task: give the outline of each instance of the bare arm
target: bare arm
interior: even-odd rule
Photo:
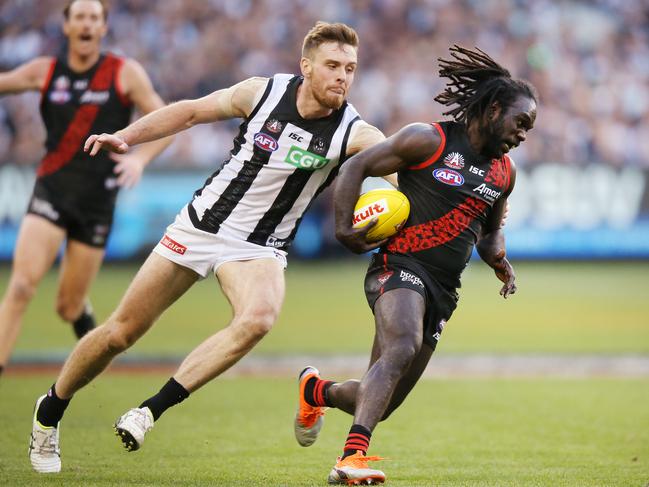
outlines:
[[[363,150],[379,143],[386,139],[385,135],[377,128],[363,121],[357,123],[350,136],[350,141],[347,149],[347,153],[353,155]],[[381,176],[394,187],[398,187],[397,173]]]
[[[154,111],[114,134],[91,135],[85,143],[84,149],[94,155],[102,148],[119,153],[126,153],[130,145],[135,145],[163,138],[191,127],[197,124],[248,116],[254,107],[258,91],[266,87],[267,79],[263,78],[251,78],[226,89],[216,91],[202,98],[177,102]]]
[[[510,185],[504,195],[496,201],[489,215],[486,223],[483,227],[477,243],[476,248],[482,260],[494,269],[496,275],[504,284],[499,293],[505,298],[516,292],[515,275],[513,268],[506,257],[506,250],[504,234],[502,227],[502,221],[508,205],[507,199],[514,187],[516,176],[516,170],[513,161],[511,161],[511,172]]]
[[[401,169],[423,162],[433,154],[441,142],[439,134],[432,125],[416,123],[406,126],[392,136],[377,144],[360,152],[354,156],[342,166],[335,189],[334,197],[336,228],[336,237],[353,252],[362,253],[382,245],[385,241],[370,243],[366,241],[365,237],[372,225],[368,225],[359,229],[352,229],[352,219],[354,207],[357,200],[363,179],[369,176],[385,176],[396,172]]]
[[[137,108],[143,114],[147,114],[164,106],[164,102],[154,89],[149,77],[141,65],[132,59],[127,59],[119,73],[119,84],[122,88],[124,94]],[[172,142],[173,137],[168,137],[144,144],[132,153],[125,155],[114,155],[113,159],[117,162],[113,171],[118,175],[117,181],[120,186],[131,187],[138,183],[146,166]]]
[[[26,91],[37,91],[42,89],[47,77],[53,59],[50,57],[39,57],[19,66],[9,72],[0,73],[0,94],[20,93]]]

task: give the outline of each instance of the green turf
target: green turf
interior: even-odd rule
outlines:
[[[498,295],[499,283],[488,268],[479,262],[473,262],[465,274],[459,307],[445,331],[438,353],[649,353],[649,283],[649,262],[564,264],[546,263],[517,263],[519,292],[506,301]],[[365,265],[363,260],[314,264],[290,263],[287,273],[287,297],[278,324],[257,348],[256,353],[273,354],[300,353],[319,354],[368,352],[373,332],[373,321],[362,290]],[[225,325],[231,316],[229,306],[221,294],[215,279],[211,278],[196,285],[160,319],[157,325],[132,349],[131,353],[182,355],[206,337]],[[71,332],[54,314],[54,298],[56,294],[56,274],[51,273],[44,280],[26,316],[22,334],[17,346],[17,354],[24,356],[51,350],[68,351],[74,342]],[[114,308],[136,270],[135,266],[117,266],[105,265],[92,290],[92,300],[99,319],[105,318]],[[8,267],[0,269],[0,289],[4,289],[9,276]]]
[[[131,376],[111,374],[99,378],[73,401],[61,428],[63,471],[60,475],[32,474],[26,453],[34,397],[45,390],[53,377],[9,375],[0,379],[0,485],[117,486],[186,486],[325,486],[327,475],[344,442],[351,418],[338,411],[330,410],[321,437],[313,447],[305,449],[296,445],[291,431],[296,388],[292,379],[223,379],[210,384],[167,413],[149,435],[142,451],[125,453],[109,427],[116,416],[159,387],[166,378],[157,375]],[[369,454],[379,454],[390,459],[380,464],[388,475],[388,486],[509,486],[513,487],[580,486],[646,486],[649,478],[649,380],[573,380],[527,379],[523,380],[423,380],[402,407],[375,431]]]

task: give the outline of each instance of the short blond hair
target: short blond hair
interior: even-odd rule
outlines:
[[[327,42],[335,42],[352,46],[358,48],[359,41],[358,36],[355,30],[349,26],[343,23],[331,23],[318,21],[312,29],[308,32],[303,41],[302,54],[303,57],[309,57],[314,49]]]

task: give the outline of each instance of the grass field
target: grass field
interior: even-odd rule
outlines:
[[[105,373],[72,401],[62,427],[63,473],[52,476],[32,474],[26,453],[33,401],[51,385],[56,373],[12,374],[10,369],[0,380],[0,486],[160,486],[322,486],[350,427],[350,418],[339,411],[330,411],[321,437],[311,449],[299,448],[292,435],[292,419],[296,401],[293,377],[226,377],[209,384],[176,409],[170,410],[149,436],[143,451],[125,454],[112,434],[111,424],[117,416],[153,393],[166,381],[167,374]],[[391,486],[564,486],[568,487],[649,486],[649,378],[596,378],[568,379],[538,377],[514,379],[423,379],[401,409],[375,431],[370,452],[389,458],[380,464]],[[649,355],[649,263],[548,264],[524,263],[516,265],[520,292],[506,301],[498,296],[499,285],[488,269],[474,263],[465,275],[460,306],[445,331],[437,354]],[[363,261],[342,263],[291,264],[287,273],[287,299],[277,326],[253,353],[266,356],[307,355],[321,356],[368,353],[374,325],[362,292]],[[230,311],[213,278],[198,284],[161,318],[157,326],[128,352],[133,356],[181,356],[228,321]],[[56,274],[46,278],[28,312],[15,356],[23,361],[55,353],[62,357],[75,344],[71,333],[53,314]],[[108,316],[136,271],[134,266],[105,266],[93,290],[92,299],[99,319]],[[9,272],[0,267],[0,289],[5,287]]]
[[[326,486],[326,477],[345,440],[351,417],[331,409],[317,444],[307,449],[298,446],[292,435],[292,420],[296,398],[293,379],[222,379],[206,386],[180,406],[167,412],[149,435],[142,451],[125,453],[110,429],[115,417],[157,388],[166,377],[153,375],[135,377],[112,374],[101,377],[71,403],[61,428],[63,471],[60,475],[39,475],[30,471],[26,451],[32,402],[50,384],[47,378],[27,376],[7,376],[0,381],[0,486],[42,485],[47,486],[186,486]],[[420,383],[406,403],[389,420],[376,428],[370,452],[389,458],[380,465],[387,474],[389,486],[594,486],[645,487],[649,481],[649,386],[648,380],[534,380],[426,380]]]
[[[575,264],[519,263],[516,267],[520,292],[505,301],[498,295],[499,283],[487,267],[476,262],[465,273],[459,306],[445,331],[438,353],[521,353],[600,354],[649,353],[649,262]],[[365,262],[349,261],[345,263],[290,264],[286,274],[287,296],[279,322],[254,352],[263,354],[336,354],[368,352],[373,333],[373,321],[362,290]],[[182,355],[206,337],[225,325],[230,318],[230,309],[214,278],[210,278],[196,285],[160,319],[158,323],[129,353]],[[57,274],[51,273],[42,284],[27,314],[16,352],[18,356],[31,356],[54,350],[66,353],[74,343],[72,334],[53,312]],[[103,268],[90,296],[99,319],[104,319],[116,305],[136,270],[134,266],[107,266]],[[9,276],[8,267],[0,268],[0,289],[4,289]]]

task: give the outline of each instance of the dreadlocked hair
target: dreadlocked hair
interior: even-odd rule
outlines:
[[[449,49],[453,60],[438,58],[440,68],[439,73],[440,77],[449,79],[444,90],[433,99],[447,107],[456,106],[442,115],[451,115],[455,121],[467,123],[472,119],[482,117],[494,102],[498,102],[504,111],[514,102],[519,95],[524,95],[538,102],[538,98],[535,88],[527,81],[512,79],[509,71],[497,63],[487,54],[477,47],[473,50],[462,47],[456,44]]]

